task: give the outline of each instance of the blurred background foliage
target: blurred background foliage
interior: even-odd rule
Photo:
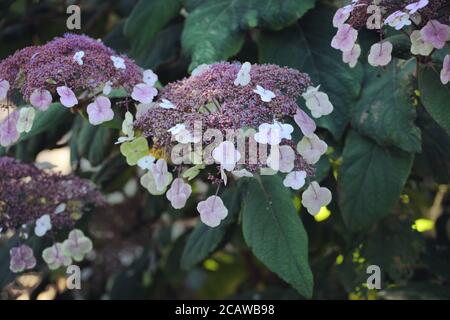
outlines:
[[[448,195],[450,168],[449,108],[437,117],[434,111],[444,106],[422,107],[423,90],[435,93],[440,89],[420,88],[414,75],[415,65],[404,52],[386,68],[371,68],[362,61],[353,69],[342,63],[340,53],[329,46],[335,31],[331,24],[336,5],[342,5],[342,1],[288,0],[119,0],[115,1],[1,0],[0,5],[0,59],[25,46],[42,44],[66,32],[66,9],[69,4],[79,4],[82,15],[82,30],[74,32],[101,39],[110,47],[133,58],[142,68],[151,68],[158,74],[162,85],[182,78],[198,64],[226,60],[234,60],[285,65],[308,73],[329,95],[335,109],[332,115],[320,120],[321,134],[331,148],[319,163],[318,180],[333,191],[334,201],[313,218],[302,209],[298,192],[282,197],[299,215],[308,235],[309,262],[314,276],[313,299],[407,299],[450,298],[450,199]],[[227,196],[231,214],[224,224],[212,232],[198,223],[194,200],[181,212],[172,209],[164,197],[151,196],[139,186],[135,169],[129,167],[112,143],[117,139],[118,129],[105,127],[93,127],[65,109],[53,108],[36,122],[31,133],[25,136],[17,146],[0,152],[27,161],[48,161],[56,164],[59,171],[71,172],[94,181],[106,195],[110,205],[83,217],[80,226],[93,237],[95,251],[82,266],[82,291],[65,290],[64,270],[49,273],[47,269],[14,277],[8,269],[10,239],[2,239],[0,250],[0,285],[2,298],[37,299],[101,299],[202,298],[301,299],[299,293],[265,267],[246,245],[240,225],[247,223],[239,214],[242,201],[236,197],[249,197],[245,192],[234,192]],[[366,267],[373,264],[379,265],[382,271],[382,290],[368,290]],[[199,181],[194,186],[195,198],[199,199],[210,192],[207,185]],[[45,246],[33,237],[28,241],[37,246]]]

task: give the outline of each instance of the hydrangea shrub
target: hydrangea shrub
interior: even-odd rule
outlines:
[[[224,298],[250,294],[265,297],[281,288],[290,297],[390,297],[425,274],[417,266],[428,270],[429,283],[447,285],[430,260],[442,255],[431,236],[426,242],[421,231],[440,225],[435,231],[442,238],[441,218],[423,212],[430,207],[448,209],[445,196],[450,176],[450,119],[448,111],[449,85],[450,8],[446,0],[423,0],[285,1],[264,6],[261,1],[210,1],[142,0],[109,35],[100,41],[85,35],[67,34],[7,54],[0,62],[0,231],[1,285],[9,284],[17,274],[37,271],[44,281],[51,281],[70,265],[80,265],[84,269],[83,292],[105,298],[164,297],[175,292],[177,297]],[[50,165],[37,162],[36,157],[43,149],[70,148],[71,175],[56,174]],[[365,287],[367,265],[381,265],[386,288],[376,294]]]

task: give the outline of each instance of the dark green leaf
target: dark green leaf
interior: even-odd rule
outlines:
[[[162,64],[176,58],[177,52],[179,48],[179,40],[181,33],[182,28],[182,24],[176,24],[168,27],[157,34],[152,42],[145,48],[144,53],[137,62],[144,68],[148,68],[155,69]]]
[[[441,184],[446,184],[450,182],[450,136],[446,134],[445,130],[440,127],[426,112],[421,110],[419,120],[419,124],[422,129],[422,153],[416,155],[415,164],[415,169],[426,175],[432,175],[435,181]]]
[[[450,102],[450,84],[444,85],[440,82],[440,77],[436,69],[429,67],[424,67],[420,69],[419,76],[419,85],[421,101],[428,112],[439,125],[446,130],[447,134],[450,134],[450,112],[449,108]]]
[[[343,155],[343,163],[339,170],[338,181],[340,186],[339,199],[341,209],[344,220],[349,228],[353,230],[359,230],[370,226],[382,217],[388,214],[399,198],[402,190],[411,170],[414,155],[392,147],[381,147],[373,141],[363,137],[354,132],[350,132],[346,140]]]
[[[78,158],[87,158],[93,166],[99,165],[107,156],[113,145],[113,130],[104,125],[94,126],[86,121],[83,121],[79,132],[74,132],[72,138],[75,142],[72,141],[72,149],[77,151]]]
[[[375,68],[371,66],[366,67],[365,83],[359,100],[356,105],[353,117],[352,124],[353,128],[362,134],[372,138],[382,145],[394,145],[408,152],[420,152],[421,148],[421,135],[420,130],[414,123],[416,114],[412,101],[414,88],[412,84],[412,75],[415,65],[414,60],[404,65],[397,61],[393,61],[384,69]]]
[[[181,6],[181,0],[154,0],[150,1],[146,0],[140,0],[133,10],[124,27],[124,32],[131,42],[131,55],[136,59],[140,59],[145,49],[150,43],[156,34],[175,16],[179,13]]]
[[[314,6],[315,0],[305,0],[301,1],[291,0],[280,1],[276,0],[268,0],[262,4],[260,0],[211,0],[203,2],[188,15],[182,35],[182,46],[192,57],[191,69],[202,63],[211,63],[230,58],[239,51],[243,43],[245,29],[259,27],[267,28],[278,30],[293,23]]]
[[[281,178],[277,176],[261,176],[259,180],[251,178],[244,193],[242,213],[244,239],[257,258],[281,278],[290,284],[301,294],[306,297],[311,297],[313,288],[313,277],[308,262],[308,241],[306,232],[294,206],[290,191],[283,187]]]

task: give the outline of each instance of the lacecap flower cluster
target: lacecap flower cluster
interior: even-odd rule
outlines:
[[[68,176],[52,173],[47,169],[24,163],[9,157],[0,157],[0,233],[8,230],[17,233],[20,239],[28,238],[31,233],[38,237],[43,237],[63,228],[72,228],[77,220],[81,218],[87,206],[100,206],[104,204],[104,200],[98,190],[91,183],[74,176]],[[36,262],[33,251],[29,246],[23,244],[11,249],[10,269],[14,272],[20,272],[34,267]],[[66,253],[64,257],[66,262],[74,258],[81,259],[80,250],[85,254],[92,250],[92,244],[89,239],[81,241],[80,231],[74,230],[70,232],[79,236],[75,241],[71,235],[65,243],[53,245],[57,247],[62,245]],[[48,262],[51,268],[56,266],[52,260],[46,258],[47,248],[44,252],[44,260]],[[87,247],[86,242],[91,244]]]
[[[202,65],[196,68],[188,78],[169,84],[163,89],[156,102],[139,104],[137,108],[136,121],[131,113],[127,113],[122,130],[125,135],[119,139],[121,150],[130,165],[137,165],[147,172],[141,178],[141,183],[152,195],[165,195],[175,209],[184,207],[193,190],[188,182],[208,166],[214,172],[209,174],[209,180],[216,185],[227,184],[229,178],[236,179],[264,174],[284,173],[284,186],[297,190],[303,188],[307,181],[311,181],[302,196],[303,204],[312,215],[317,214],[320,209],[331,201],[331,192],[314,181],[314,166],[327,149],[327,145],[315,134],[316,126],[314,119],[330,114],[333,108],[326,94],[317,87],[313,87],[309,76],[292,69],[271,65],[220,62],[210,65]],[[227,215],[228,211],[220,197],[216,194],[197,204],[201,220],[210,227],[216,227]],[[297,143],[293,139],[294,125],[298,127],[302,137]],[[297,101],[301,96],[307,109],[300,108]],[[178,176],[174,178],[168,167],[173,167]],[[267,156],[259,156],[261,151],[267,151]]]
[[[157,91],[153,86],[157,79],[155,74],[150,71],[144,71],[130,59],[123,55],[118,54],[101,42],[82,35],[67,34],[62,38],[56,38],[44,45],[27,47],[0,62],[0,107],[8,109],[9,115],[0,125],[0,145],[4,147],[12,145],[18,141],[21,133],[29,132],[32,128],[34,119],[37,112],[45,112],[53,102],[59,102],[63,107],[78,111],[86,111],[91,124],[96,125],[112,120],[114,116],[111,102],[109,97],[114,89],[126,91],[124,96],[131,96],[143,102],[148,102],[148,94],[156,95]],[[21,101],[13,101],[17,95],[21,96]],[[26,105],[19,108],[15,105]]]
[[[419,57],[428,57],[437,50],[442,50],[450,40],[450,2],[446,0],[405,0],[401,1],[381,0],[353,0],[350,4],[338,9],[333,17],[333,26],[338,29],[331,43],[332,47],[342,51],[342,60],[352,68],[356,65],[361,53],[361,47],[357,43],[358,31],[364,28],[371,30],[378,30],[380,34],[380,41],[372,45],[368,57],[369,64],[375,67],[388,65],[392,59],[393,44],[388,40],[382,38],[386,31],[397,30],[407,34],[410,40],[410,50],[412,55]],[[440,74],[441,81],[445,86],[450,80],[450,55],[446,54]]]

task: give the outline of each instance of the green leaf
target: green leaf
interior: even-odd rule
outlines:
[[[274,0],[268,0],[262,4],[260,0],[209,0],[201,3],[187,16],[182,36],[182,45],[185,51],[192,56],[191,70],[201,63],[211,63],[229,58],[236,54],[241,49],[244,39],[244,29],[260,27],[278,30],[293,23],[314,6],[315,0],[286,0],[282,1]]]
[[[233,189],[226,189],[221,197],[228,210],[228,215],[221,223],[218,227],[212,228],[199,221],[195,228],[189,236],[181,258],[181,265],[183,269],[187,270],[191,268],[208,257],[222,242],[226,234],[229,229],[230,225],[234,223],[238,215],[240,208],[240,190],[235,188]]]
[[[76,143],[73,149],[77,151],[78,158],[87,158],[93,166],[99,165],[107,156],[113,145],[113,130],[103,125],[97,126],[92,125],[86,121],[82,121],[79,133],[74,132],[72,139],[75,139]]]
[[[431,175],[438,184],[446,184],[450,183],[450,136],[446,134],[445,130],[438,125],[425,110],[421,110],[418,123],[422,130],[422,153],[416,155],[414,166],[415,171],[419,171],[424,176]]]
[[[174,17],[178,14],[181,8],[181,0],[140,0],[134,8],[124,27],[124,32],[130,41],[131,43],[131,55],[136,59],[141,59],[145,49],[150,43],[156,34]]]
[[[343,162],[338,175],[339,191],[339,200],[343,218],[348,227],[353,230],[360,230],[370,226],[382,217],[388,214],[399,198],[402,190],[411,170],[414,155],[392,147],[381,147],[373,141],[363,137],[352,131],[346,139],[343,154]]]
[[[96,131],[93,139],[90,146],[88,155],[88,159],[93,166],[97,166],[108,156],[109,152],[112,148],[113,144],[112,139],[113,135],[112,131],[108,128],[103,126],[99,126]]]
[[[434,67],[424,67],[420,69],[419,76],[419,82],[420,98],[426,110],[441,127],[450,135],[450,112],[449,108],[450,94],[450,84],[444,85],[440,82],[440,76]]]
[[[258,40],[260,62],[273,63],[298,69],[299,71],[308,73],[315,84],[320,85],[322,90],[328,94],[334,107],[333,113],[318,120],[319,125],[328,129],[336,139],[340,138],[351,118],[351,110],[360,93],[363,76],[363,69],[359,63],[353,69],[342,62],[342,53],[332,48],[330,42],[336,31],[332,26],[332,19],[334,11],[327,7],[320,6],[309,12],[301,19],[297,25],[279,32],[264,32]],[[301,97],[300,105],[304,105],[304,101]]]
[[[299,293],[308,298],[312,296],[313,284],[313,277],[308,262],[308,241],[306,232],[294,206],[290,191],[282,185],[282,179],[277,176],[261,176],[260,179],[251,179],[247,185],[242,204],[242,218],[244,239],[258,259],[281,278],[293,286]]]
[[[375,68],[371,66],[366,67],[365,83],[359,100],[356,105],[352,121],[352,127],[362,134],[372,138],[382,145],[392,145],[400,148],[408,152],[421,152],[421,134],[420,129],[413,123],[417,115],[412,102],[414,89],[413,84],[413,71],[415,67],[414,61],[404,64],[397,61],[392,61],[385,69]]]
[[[125,172],[130,168],[126,162],[125,158],[120,154],[116,154],[103,163],[100,169],[93,176],[91,180],[97,185],[99,185],[102,189],[110,186],[114,184],[113,181],[121,175],[117,173],[121,173]]]
[[[141,67],[145,68],[149,68],[154,70],[162,64],[175,59],[177,56],[179,49],[179,41],[181,33],[182,27],[182,23],[178,24],[172,25],[161,31],[157,34],[151,44],[146,47],[144,52],[137,62]]]

